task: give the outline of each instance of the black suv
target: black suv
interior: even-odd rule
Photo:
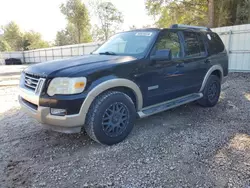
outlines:
[[[174,25],[170,28],[162,29],[145,29],[129,31],[116,34],[90,55],[83,56],[37,64],[29,67],[22,73],[20,83],[20,92],[19,101],[24,110],[44,125],[56,131],[68,133],[80,132],[83,127],[90,137],[100,143],[110,145],[117,143],[125,139],[131,131],[137,116],[141,118],[179,106],[194,101],[205,107],[211,107],[215,106],[219,98],[222,84],[228,74],[228,56],[222,41],[217,34],[212,32],[209,28],[183,25]]]

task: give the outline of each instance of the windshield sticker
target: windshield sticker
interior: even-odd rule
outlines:
[[[139,36],[151,36],[152,34],[152,32],[138,32],[134,35]]]

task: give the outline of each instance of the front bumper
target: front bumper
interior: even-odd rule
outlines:
[[[84,122],[80,113],[79,114],[60,116],[51,115],[50,111],[50,107],[47,107],[39,106],[39,96],[34,94],[34,93],[25,89],[21,88],[20,87],[19,102],[23,110],[29,115],[34,118],[39,122],[41,123],[47,128],[51,129],[55,131],[67,133],[75,133],[80,132]],[[31,104],[33,105],[28,105]]]

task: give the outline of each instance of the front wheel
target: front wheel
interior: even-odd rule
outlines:
[[[121,92],[113,91],[107,91],[102,94],[95,99],[88,112],[85,127],[87,134],[94,140],[100,143],[108,145],[112,145],[120,142],[124,140],[128,135],[131,131],[134,125],[136,117],[136,113],[135,106],[133,102],[129,96]]]
[[[214,75],[210,75],[210,77],[209,77],[205,87],[202,93],[203,93],[203,98],[202,98],[196,102],[202,106],[207,107],[212,107],[216,105],[219,99],[221,90],[221,82],[218,76]]]

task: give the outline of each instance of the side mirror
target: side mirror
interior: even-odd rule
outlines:
[[[151,56],[150,59],[154,61],[170,60],[172,59],[172,54],[170,49],[165,49],[163,50],[157,50],[155,54],[156,55]]]

